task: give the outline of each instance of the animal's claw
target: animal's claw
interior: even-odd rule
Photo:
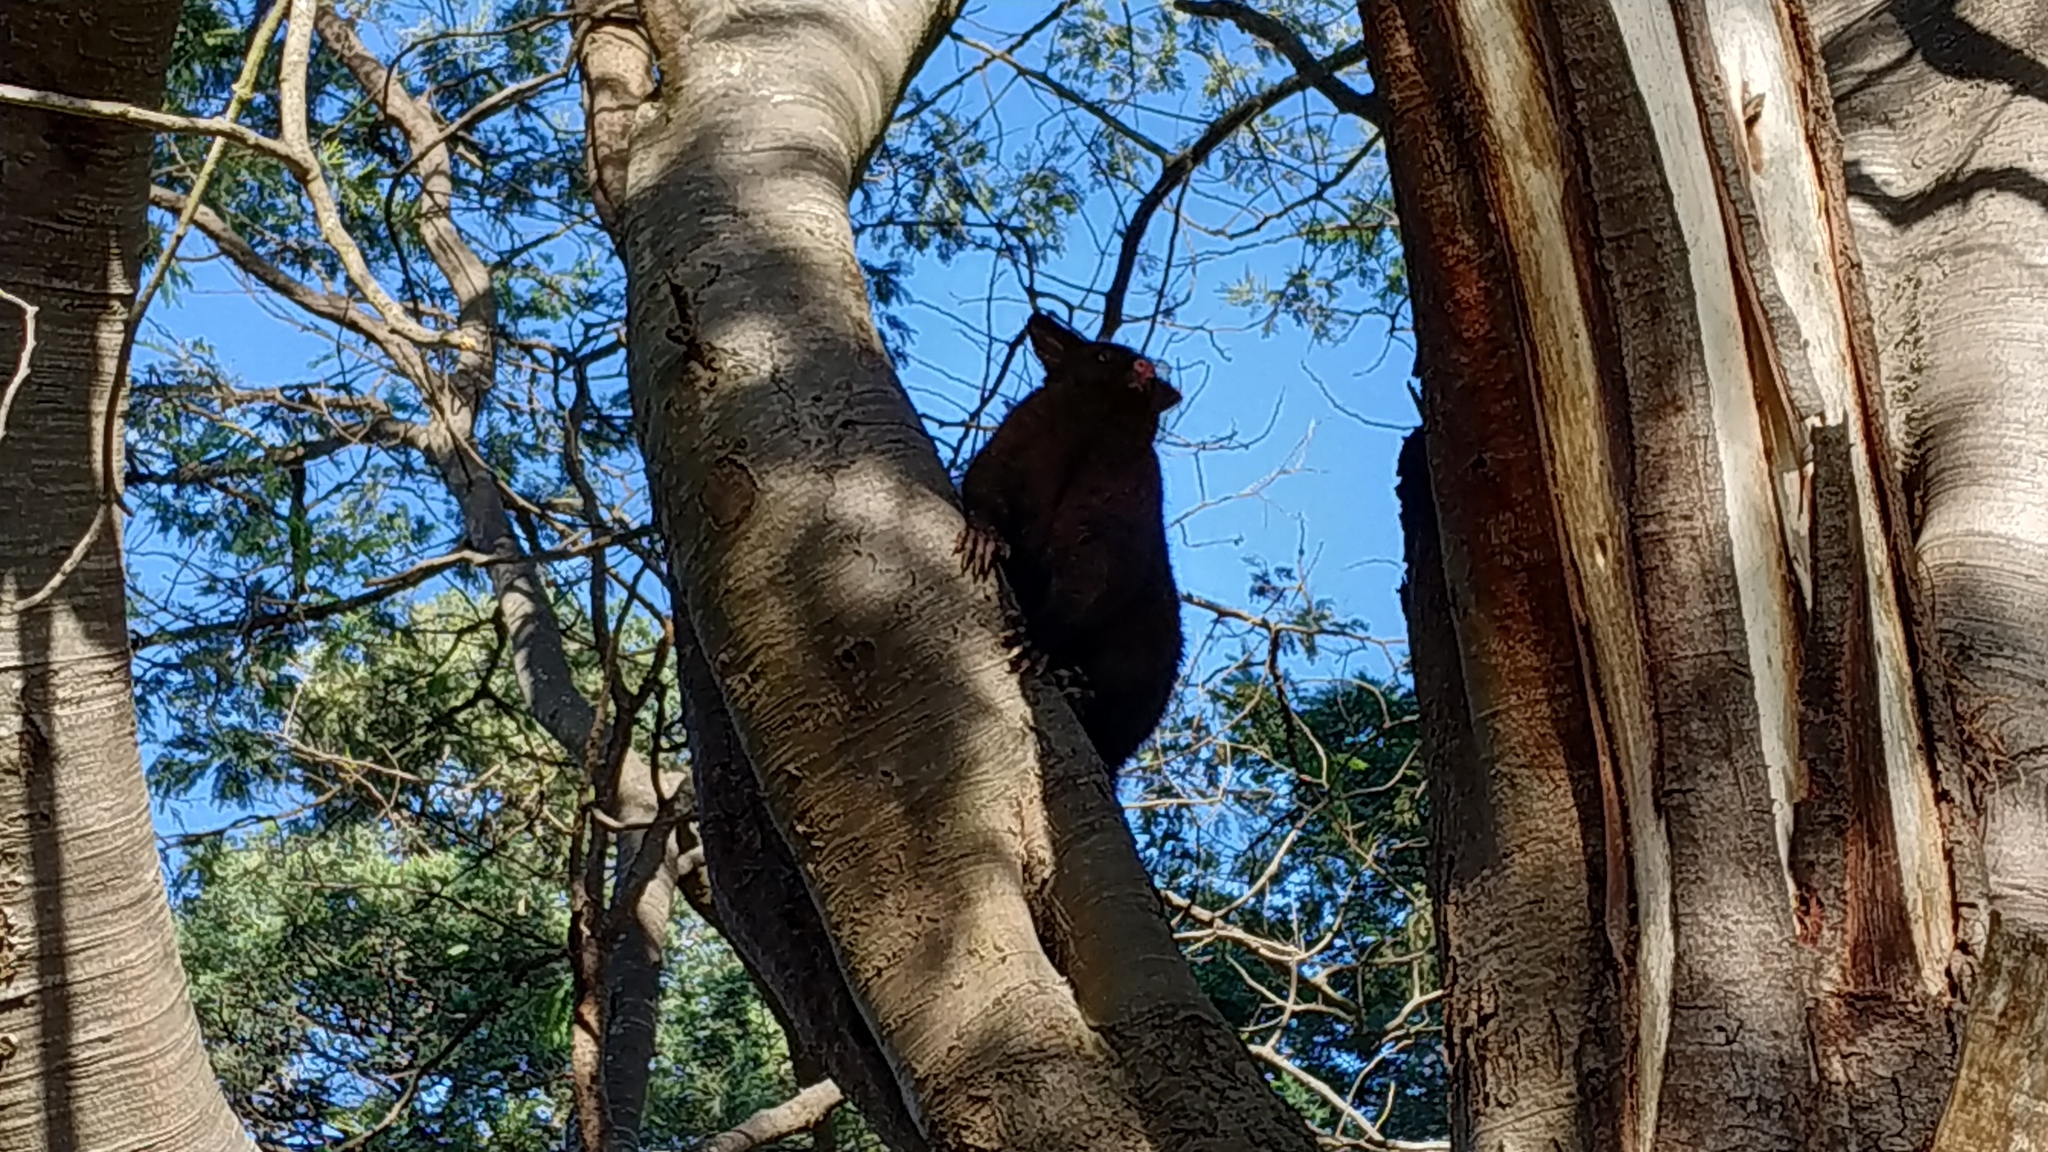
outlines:
[[[1013,648],[1009,663],[1009,669],[1014,674],[1023,674],[1028,672],[1033,677],[1043,678],[1048,674],[1049,661],[1046,655],[1023,640],[1011,646],[1006,635],[1005,646]]]
[[[1086,676],[1077,669],[1063,668],[1054,670],[1051,674],[1050,681],[1054,688],[1072,703],[1080,703],[1089,700],[1094,694],[1088,684]]]
[[[986,580],[993,574],[997,567],[1009,554],[1009,547],[992,525],[975,516],[969,516],[953,551],[961,556],[962,570],[978,580]]]

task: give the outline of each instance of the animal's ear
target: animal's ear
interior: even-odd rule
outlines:
[[[1087,342],[1083,337],[1057,320],[1043,313],[1033,312],[1027,323],[1027,330],[1034,352],[1049,374],[1057,374],[1070,358],[1074,350]]]

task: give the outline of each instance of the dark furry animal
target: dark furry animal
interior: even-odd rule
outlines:
[[[1122,344],[1092,342],[1047,315],[1034,314],[1026,325],[1031,344],[1046,371],[1045,384],[1014,407],[968,469],[960,489],[969,522],[958,547],[967,570],[985,579],[999,563],[1022,611],[1029,648],[1053,673],[1075,683],[1074,709],[1103,760],[1113,772],[1135,752],[1156,726],[1169,699],[1182,652],[1179,600],[1168,558],[1159,461],[1153,445],[1161,414],[1182,398],[1149,361]]]

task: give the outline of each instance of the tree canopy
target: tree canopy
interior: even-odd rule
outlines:
[[[143,327],[129,421],[130,564],[137,681],[152,783],[183,829],[165,838],[183,949],[211,1052],[236,1109],[268,1146],[543,1147],[560,1143],[574,1113],[573,864],[596,840],[587,748],[564,740],[532,671],[534,618],[547,620],[584,707],[631,720],[628,752],[660,774],[689,763],[663,619],[665,574],[623,388],[621,275],[592,199],[567,13],[523,2],[468,13],[403,3],[324,10],[302,65],[260,6],[188,0],[175,49],[167,108],[190,117],[228,116],[281,148],[252,148],[177,132],[159,136],[151,197],[159,289]],[[1202,982],[1290,1101],[1345,1144],[1441,1136],[1443,1097],[1413,704],[1390,624],[1392,529],[1310,519],[1353,498],[1368,463],[1322,443],[1376,444],[1381,478],[1412,410],[1400,380],[1404,279],[1354,12],[1304,3],[1253,21],[1236,5],[1111,6],[1061,2],[1019,19],[1003,5],[968,10],[914,82],[851,200],[875,315],[943,458],[957,471],[1031,379],[1019,334],[1028,307],[1074,315],[1166,359],[1195,401],[1167,437],[1177,564],[1192,567],[1191,658],[1177,705],[1123,789],[1134,829]],[[727,1129],[801,1088],[778,1024],[711,927],[679,910],[665,957],[642,1143],[676,1147]],[[487,468],[495,514],[448,479],[454,456]],[[524,561],[543,578],[541,600],[507,608],[506,568]],[[495,556],[473,546],[481,522],[510,543]],[[438,334],[473,331],[487,355]],[[1377,633],[1348,599],[1384,616]]]

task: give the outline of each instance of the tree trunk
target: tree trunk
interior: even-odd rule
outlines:
[[[834,969],[810,978],[841,981],[874,1040],[920,1142],[940,1149],[1309,1149],[1307,1129],[1270,1091],[1180,958],[1100,766],[1060,698],[1009,674],[995,593],[963,576],[951,548],[962,525],[952,488],[875,335],[847,212],[848,195],[910,75],[955,14],[950,3],[893,4],[738,6],[642,3],[665,82],[622,133],[620,120],[593,116],[593,136],[629,140],[629,158],[593,149],[592,170],[625,186],[610,202],[628,267],[630,375],[655,505],[672,550],[675,589],[718,699],[692,691],[694,734],[722,710],[760,803],[750,811],[765,844],[748,871],[720,863],[712,804],[751,803],[741,783],[704,800],[706,852],[721,905],[774,900],[817,917]],[[779,999],[794,1016],[818,999],[786,987]],[[735,928],[736,945],[774,950],[777,945]],[[795,866],[768,868],[771,836]],[[866,1111],[860,1084],[846,1091]]]
[[[2042,1077],[1957,1081],[1959,1028],[1985,927],[1971,738],[1949,683],[1962,662],[1936,577],[1922,582],[1895,451],[1899,421],[1891,356],[1915,355],[1866,307],[1841,160],[1821,57],[1803,4],[1367,0],[1360,9],[1393,122],[1388,147],[1413,285],[1425,439],[1403,461],[1411,640],[1432,765],[1457,1148],[1924,1149],[1944,1111],[1976,1103],[2015,1117]],[[2038,452],[2015,473],[1980,477],[2005,525],[2048,520],[2012,502],[2042,497]],[[2039,591],[2000,603],[1997,660],[2042,637]],[[1970,1027],[2009,1049],[2036,1013],[2008,1011]],[[1973,356],[2017,366],[2021,348],[2006,331],[1971,336]],[[1937,132],[1945,147],[1977,148],[1989,103]],[[2044,571],[2026,551],[1975,541],[1981,565]],[[2013,989],[2040,988],[2036,955],[2020,947],[2002,970]],[[1867,59],[1895,79],[1911,52],[1872,47]],[[2021,697],[2048,716],[2039,662]],[[2039,274],[2039,206],[2024,244]],[[2011,1127],[1976,1148],[2026,1147]],[[2038,281],[2020,311],[2048,306]]]
[[[128,320],[142,248],[151,141],[144,130],[10,106],[0,116],[0,380],[0,809],[0,1147],[60,1151],[125,1148],[226,1149],[250,1147],[211,1073],[188,997],[158,863],[135,732],[115,478],[121,475],[120,387],[127,376]],[[149,1],[90,6],[27,0],[0,8],[0,76],[8,84],[156,107],[180,5]]]
[[[1938,1147],[1944,1152],[2048,1146],[2048,738],[2048,412],[2048,51],[2048,8],[2033,0],[1970,3],[1898,0],[1882,6],[1822,0],[1814,13],[1842,134],[1849,210],[1867,275],[1894,443],[1935,641],[1928,647],[1950,676],[1973,782],[1982,792],[1984,876],[1957,888],[1970,902],[1962,930],[1986,970],[1972,1006],[1963,1071]],[[1999,922],[1995,931],[1982,918],[1985,902]]]
[[[685,715],[697,830],[704,852],[704,872],[722,878],[709,892],[710,916],[743,963],[781,1027],[800,1083],[810,1083],[803,1070],[820,1071],[832,1078],[882,1141],[896,1152],[922,1152],[926,1145],[874,1037],[832,955],[830,939],[793,857],[769,818],[758,780],[738,744],[724,700],[686,613],[676,613],[672,621]],[[585,2],[578,6],[586,129],[586,167],[596,207],[623,260],[626,254],[620,205],[625,201],[636,111],[654,95],[654,56],[645,30],[631,14]]]

